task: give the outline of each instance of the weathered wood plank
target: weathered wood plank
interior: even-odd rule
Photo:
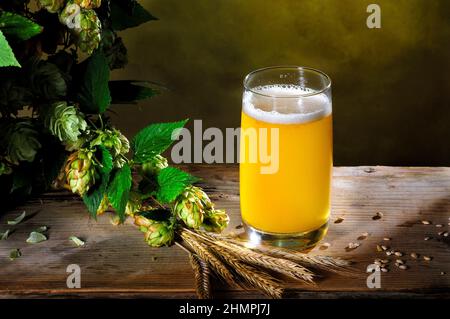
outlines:
[[[299,298],[315,297],[322,298],[349,296],[382,296],[387,297],[450,296],[450,237],[437,236],[437,232],[448,230],[450,211],[450,168],[388,167],[335,167],[334,177],[332,222],[338,216],[345,218],[341,224],[330,223],[330,229],[325,241],[331,243],[331,248],[320,252],[336,256],[344,256],[356,261],[357,275],[351,278],[334,275],[323,277],[316,286],[310,287],[294,282],[290,282],[287,296]],[[193,276],[185,253],[177,247],[154,249],[148,247],[144,242],[141,233],[134,228],[129,220],[122,226],[112,226],[109,221],[110,214],[101,215],[97,221],[90,219],[82,203],[74,196],[66,192],[46,193],[13,210],[0,214],[0,232],[9,228],[14,230],[9,239],[0,243],[0,297],[35,297],[51,295],[57,297],[139,297],[190,298],[195,296]],[[184,167],[203,179],[203,186],[219,208],[226,208],[232,220],[229,230],[240,224],[238,176],[237,165],[201,165]],[[382,289],[367,289],[365,268],[376,258],[385,258],[385,255],[376,251],[376,243],[385,244],[406,254],[403,258],[411,268],[403,272],[392,265],[390,272],[382,274]],[[66,289],[66,267],[70,264],[79,264],[82,270],[82,289]],[[25,244],[29,232],[42,225],[50,226],[48,241],[35,245]],[[244,297],[253,298],[262,296],[255,292],[233,291],[216,284],[218,296],[238,298]],[[33,216],[17,226],[6,226],[6,220],[13,218],[24,210]],[[361,247],[347,253],[345,248],[349,242],[356,242],[359,235],[367,231],[370,235],[366,240],[360,240]],[[68,239],[72,234],[86,240],[86,247],[75,248]],[[9,250],[20,247],[23,256],[15,261],[8,261]],[[408,254],[414,251],[419,254],[433,256],[433,261],[413,260]],[[378,211],[384,212],[381,220],[372,220],[372,216]],[[420,220],[431,220],[434,225],[421,225]],[[383,242],[383,237],[393,237],[391,242]],[[435,224],[444,224],[443,228],[437,228]],[[428,241],[424,241],[425,236],[433,237]]]

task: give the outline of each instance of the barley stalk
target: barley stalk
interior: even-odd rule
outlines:
[[[191,265],[193,269],[195,277],[197,295],[199,299],[211,299],[211,294],[210,273],[210,269],[206,262],[199,257],[195,254],[189,253],[189,257]]]
[[[210,265],[215,272],[229,284],[233,286],[237,286],[238,285],[235,280],[233,275],[227,267],[213,254],[206,248],[204,244],[194,240],[185,233],[181,232],[180,236],[181,236],[183,240],[187,243],[198,256]]]
[[[255,247],[247,248],[248,242],[227,236],[222,238],[221,235],[203,232],[193,232],[190,230],[186,229],[189,233],[201,238],[205,241],[213,242],[224,242],[234,244],[249,250],[255,252],[265,255],[269,255],[273,257],[286,259],[291,261],[309,265],[309,266],[339,273],[344,273],[349,272],[348,266],[350,266],[350,262],[340,258],[322,255],[310,255],[281,248],[264,245],[260,245]]]
[[[226,263],[230,265],[237,274],[250,286],[259,290],[272,298],[278,299],[282,297],[284,289],[280,284],[278,280],[269,274],[254,267],[246,264],[237,259],[234,255],[231,254],[227,251],[216,246],[212,248],[221,256],[221,257]]]
[[[214,244],[226,250],[240,260],[249,264],[263,267],[288,276],[295,279],[304,281],[309,283],[313,283],[314,274],[304,267],[290,260],[279,258],[277,258],[256,252],[248,248],[237,245],[233,243],[217,241]]]

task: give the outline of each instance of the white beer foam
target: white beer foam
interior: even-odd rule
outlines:
[[[332,109],[332,105],[331,101],[326,94],[322,93],[309,96],[308,95],[317,91],[292,85],[268,85],[252,89],[253,91],[262,94],[260,95],[248,91],[244,93],[243,104],[243,111],[249,116],[257,120],[270,123],[281,124],[294,124],[305,123],[318,120],[330,114]]]

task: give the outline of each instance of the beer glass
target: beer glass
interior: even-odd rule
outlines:
[[[331,80],[325,73],[311,68],[288,66],[276,66],[257,70],[245,76],[241,122],[240,153],[240,195],[241,213],[250,241],[301,249],[313,246],[325,235],[330,211],[330,193],[332,173],[332,115]]]

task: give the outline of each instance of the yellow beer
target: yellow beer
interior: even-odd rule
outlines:
[[[327,224],[330,211],[330,195],[332,168],[332,125],[331,100],[329,95],[294,86],[283,86],[272,85],[255,88],[244,94],[241,129],[240,188],[241,210],[243,221],[256,230],[264,233],[281,234],[300,234],[314,231]],[[267,166],[267,161],[261,161],[259,156],[251,158],[250,154],[256,151],[259,155],[262,139],[272,139],[276,130],[278,137],[278,150],[271,145],[270,152],[278,151],[278,169],[271,173],[262,174],[263,167]],[[246,134],[249,128],[254,134]]]

